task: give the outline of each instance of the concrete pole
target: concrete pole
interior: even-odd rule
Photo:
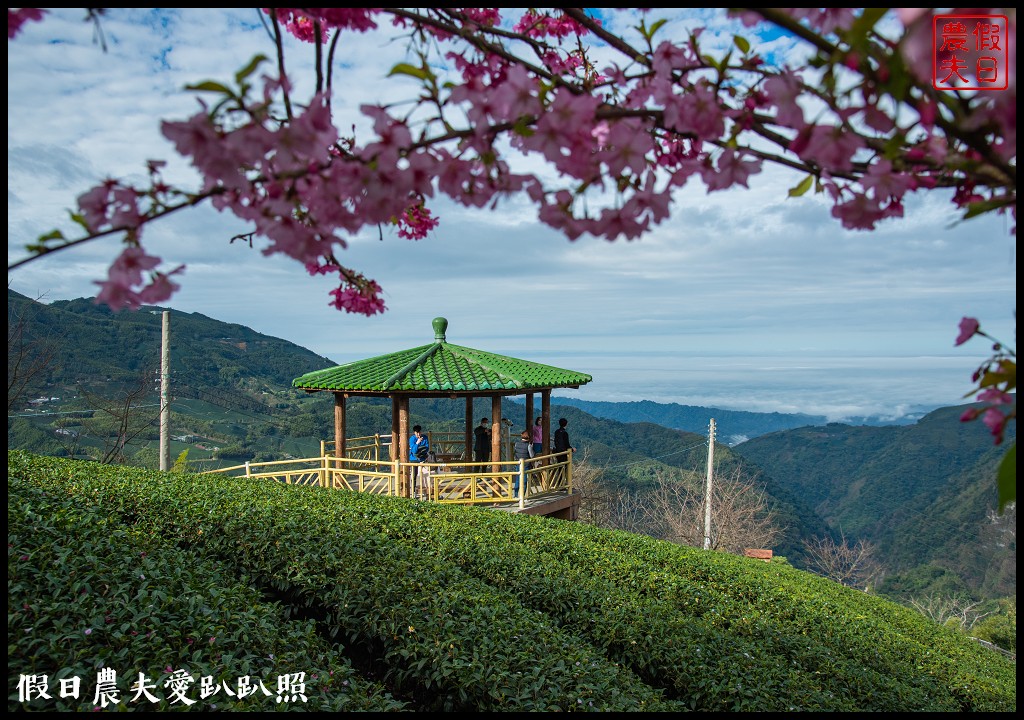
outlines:
[[[705,506],[704,531],[704,550],[710,549],[711,545],[711,510],[712,490],[713,468],[713,452],[715,433],[715,421],[712,417],[710,421],[709,430],[707,472]]]
[[[170,398],[169,386],[170,382],[169,357],[169,311],[165,310],[162,314],[161,382],[160,436],[160,471],[166,471],[170,470],[170,439],[169,432]]]

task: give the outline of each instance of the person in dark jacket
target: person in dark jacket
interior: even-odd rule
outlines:
[[[477,462],[485,462],[490,460],[491,444],[491,433],[490,420],[486,417],[481,419],[480,425],[475,428],[474,432],[475,436],[474,449],[474,460]]]
[[[535,454],[531,437],[531,433],[528,429],[521,432],[520,440],[515,443],[513,450],[513,456],[516,461],[523,460],[528,461],[523,464],[523,472],[517,474],[514,482],[513,495],[519,497],[519,489],[521,486],[525,488],[525,471]]]
[[[554,432],[554,453],[561,453],[569,450],[576,451],[576,448],[571,445],[569,435],[566,428],[568,422],[566,418],[559,418],[559,428]]]

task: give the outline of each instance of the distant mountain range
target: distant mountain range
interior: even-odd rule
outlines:
[[[624,422],[652,422],[671,428],[696,433],[707,433],[711,418],[715,420],[718,440],[731,446],[767,433],[809,426],[823,426],[829,422],[825,416],[800,414],[768,413],[728,410],[670,403],[658,403],[650,400],[623,402],[590,401],[564,397],[556,397],[551,402],[578,408],[592,415]],[[871,416],[852,418],[843,424],[862,426],[878,426],[909,425],[918,421],[934,407],[894,419]]]

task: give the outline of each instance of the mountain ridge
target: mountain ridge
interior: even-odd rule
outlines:
[[[615,402],[586,400],[559,396],[551,401],[579,408],[593,415],[623,422],[652,422],[675,429],[699,433],[706,432],[712,418],[720,432],[719,439],[726,444],[733,446],[757,436],[771,432],[809,426],[824,426],[832,422],[826,416],[799,413],[757,412],[659,402],[648,400]],[[934,408],[909,413],[898,418],[888,418],[880,416],[857,416],[851,418],[841,424],[879,426],[896,426],[913,424]]]
[[[625,490],[642,485],[664,468],[700,474],[707,455],[707,423],[714,416],[718,429],[715,458],[719,470],[743,466],[766,487],[788,527],[775,552],[795,557],[803,540],[827,533],[877,544],[892,558],[892,572],[906,576],[927,564],[940,576],[953,575],[957,589],[993,592],[1015,588],[1015,553],[999,550],[1001,528],[987,521],[994,503],[993,458],[999,455],[982,423],[960,423],[961,407],[940,408],[907,425],[856,426],[837,423],[807,424],[818,416],[735,411],[642,401],[618,404],[553,396],[553,416],[566,415],[573,444],[586,452],[583,457]],[[293,343],[202,315],[171,310],[173,393],[227,409],[219,418],[194,415],[197,402],[173,401],[175,432],[218,439],[225,457],[258,461],[307,456],[334,432],[331,398],[297,393],[289,383],[304,372],[337,364]],[[9,329],[19,316],[28,318],[32,337],[59,335],[59,367],[50,368],[33,391],[53,395],[56,382],[68,388],[103,385],[112,390],[150,372],[159,357],[162,307],[116,314],[86,298],[43,304],[9,291]],[[53,424],[45,417],[9,417],[9,445],[53,455],[63,451],[53,433],[75,430]],[[390,403],[350,400],[348,424],[353,435],[369,435],[390,428]],[[461,401],[414,400],[414,410],[426,428],[461,429],[466,411]],[[502,412],[521,423],[523,404],[505,399]],[[195,445],[172,442],[173,456],[185,450],[204,458]],[[737,436],[739,429],[753,436],[741,442],[723,442],[722,433]],[[144,441],[155,446],[155,428]],[[608,417],[615,409],[629,421]]]

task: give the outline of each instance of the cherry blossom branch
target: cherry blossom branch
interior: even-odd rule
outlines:
[[[45,243],[64,237],[51,234],[40,239],[39,244],[31,246],[33,254],[8,265],[8,272],[49,255],[81,245],[88,242],[124,233],[138,233],[139,229],[145,225],[156,220],[163,219],[184,209],[197,206],[214,196],[223,193],[223,189],[218,188],[195,196],[189,200],[173,206],[167,206],[143,219],[135,224],[123,224],[109,227],[105,230],[93,232],[71,240],[65,240],[58,245],[49,246]]]
[[[650,63],[644,52],[635,49],[621,38],[606,30],[581,8],[562,8],[563,12],[580,25],[628,58],[649,68]]]
[[[425,203],[439,191],[466,205],[483,206],[501,193],[527,190],[540,219],[573,239],[586,232],[611,239],[636,237],[668,216],[668,192],[698,175],[712,192],[741,185],[766,162],[809,175],[790,195],[807,191],[816,177],[815,190],[830,193],[834,214],[846,227],[869,229],[884,218],[902,215],[903,196],[920,188],[956,186],[955,202],[970,213],[1015,208],[1015,154],[997,153],[988,139],[988,118],[972,126],[964,118],[978,117],[977,103],[944,97],[936,101],[901,65],[895,51],[890,69],[884,67],[885,55],[895,47],[873,34],[878,11],[866,11],[859,25],[849,9],[754,10],[746,16],[767,18],[814,48],[826,71],[819,86],[801,81],[798,74],[765,68],[746,42],[734,41],[742,56],[734,62],[732,49],[719,61],[700,51],[697,31],[684,42],[653,43],[661,23],[636,28],[649,47],[642,51],[609,31],[579,7],[543,13],[527,10],[512,31],[499,27],[494,9],[276,9],[269,12],[279,77],[268,85],[264,97],[278,91],[286,113],[283,122],[274,120],[270,100],[249,101],[246,78],[257,64],[243,72],[237,94],[214,82],[195,87],[226,94],[211,114],[199,114],[186,123],[165,123],[165,131],[204,176],[204,193],[221,187],[223,194],[198,196],[258,227],[254,233],[271,241],[264,253],[283,252],[301,261],[335,268],[343,284],[369,284],[334,261],[333,247],[345,247],[344,235],[370,224],[397,226],[399,237],[423,238],[436,224]],[[330,97],[319,92],[303,112],[292,104],[281,30],[314,43],[315,88],[325,89],[323,44],[331,33],[326,87],[330,89],[334,54],[342,31],[370,31],[381,13],[411,27],[421,66],[394,69],[420,79],[423,91],[404,120],[391,115],[388,108],[364,108],[378,137],[365,146],[339,136],[330,121]],[[122,187],[120,197],[107,196],[92,212],[105,234],[124,232],[126,244],[137,246],[140,229],[161,213],[139,211]],[[504,136],[520,154],[540,156],[557,171],[557,182],[511,172],[495,144]],[[583,36],[596,36],[643,71],[629,74],[613,65],[599,71],[591,65]],[[881,70],[904,73],[894,109],[883,111],[877,104],[891,86]],[[614,187],[616,204],[595,212],[586,207],[587,192]],[[439,83],[430,58],[445,53],[458,69],[452,82]],[[814,97],[835,117],[807,120],[796,99]],[[864,82],[841,91],[836,78],[843,65]],[[912,107],[921,118],[906,129],[895,124],[902,106]],[[858,62],[843,33],[863,33]],[[415,111],[429,108],[416,138],[410,130]],[[87,224],[88,235],[73,244],[94,239],[101,228]],[[445,52],[446,42],[480,54]],[[128,214],[129,223],[108,222],[115,213]],[[865,126],[854,126],[852,116],[865,114]],[[523,43],[518,53],[504,41]],[[837,31],[838,43],[824,39]],[[912,129],[923,141],[909,140]],[[384,197],[377,186],[393,190]]]

